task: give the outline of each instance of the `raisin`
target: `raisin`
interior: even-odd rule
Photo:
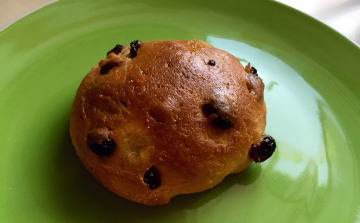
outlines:
[[[252,74],[248,73],[246,77],[246,85],[248,89],[249,93],[250,93],[255,97],[257,101],[261,101],[264,97],[264,84],[262,81],[262,79]]]
[[[132,59],[137,56],[137,51],[140,46],[141,42],[142,41],[136,40],[130,43],[130,51],[131,57]]]
[[[156,188],[160,186],[161,182],[160,180],[160,176],[157,169],[153,166],[152,167],[148,169],[144,176],[143,180],[146,185],[147,183],[147,185],[151,190]]]
[[[116,147],[116,143],[111,139],[109,138],[106,140],[95,142],[90,142],[93,140],[88,140],[87,143],[92,152],[99,156],[107,156],[111,155],[114,151]]]
[[[221,129],[226,130],[231,128],[232,127],[232,123],[231,123],[230,119],[220,116],[219,116],[213,120],[212,121],[213,125],[214,124]]]
[[[216,103],[214,100],[210,100],[210,103],[209,103],[202,105],[202,111],[206,118],[207,116],[211,121],[210,123],[221,129],[226,130],[232,127],[232,122],[229,118],[224,116],[219,114],[218,109],[222,107],[221,103],[219,102]]]
[[[114,47],[114,48],[107,53],[108,56],[111,52],[112,52],[116,54],[117,55],[121,53],[123,46],[118,44]]]
[[[101,67],[100,72],[103,76],[104,75],[108,73],[112,68],[117,67],[121,65],[122,61],[108,61]]]
[[[205,104],[202,106],[202,110],[205,116],[207,117],[211,115],[212,114],[216,113],[217,111],[213,106],[212,104]]]
[[[257,146],[253,145],[251,146],[250,155],[251,159],[252,159],[256,162],[254,163],[262,162],[266,160],[271,157],[274,152],[276,148],[276,143],[274,138],[268,135],[264,135],[263,137],[263,141]]]
[[[254,67],[250,66],[250,63],[249,63],[245,66],[245,70],[247,73],[251,73],[255,75],[256,76],[258,76],[257,69]]]
[[[209,60],[207,64],[211,66],[215,66],[216,64],[217,63],[213,60]]]
[[[250,68],[251,73],[255,75],[256,76],[258,76],[257,71],[258,70],[253,67]]]

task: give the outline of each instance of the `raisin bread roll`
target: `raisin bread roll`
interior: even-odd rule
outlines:
[[[157,41],[145,42],[135,41],[125,47],[118,45],[86,75],[77,91],[72,107],[70,122],[70,134],[77,153],[86,168],[105,186],[116,194],[132,201],[148,205],[166,204],[175,195],[204,191],[220,183],[228,174],[240,172],[254,160],[258,162],[264,161],[274,152],[275,142],[271,136],[264,136],[266,121],[266,106],[264,100],[264,84],[254,68],[248,65],[245,69],[236,58],[227,52],[213,47],[201,41]]]

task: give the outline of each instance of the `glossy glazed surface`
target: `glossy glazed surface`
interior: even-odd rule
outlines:
[[[321,222],[360,222],[360,217],[360,99],[360,49],[344,37],[308,16],[272,1],[164,1],[160,0],[146,1],[79,1],[61,0],[36,11],[0,32],[0,186],[0,222],[92,222],[107,221],[130,222],[208,222]],[[117,43],[125,45],[136,39],[144,41],[167,39],[198,39],[234,54],[243,64],[250,62],[256,67],[266,86],[265,95],[268,111],[268,121],[266,131],[277,140],[278,148],[273,157],[262,164],[253,164],[241,173],[228,176],[224,181],[214,188],[202,193],[178,196],[172,199],[169,205],[149,207],[129,202],[113,194],[96,181],[85,169],[76,155],[68,132],[71,104],[77,88],[85,74]]]

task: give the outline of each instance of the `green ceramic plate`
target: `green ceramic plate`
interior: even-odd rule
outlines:
[[[32,13],[0,32],[0,222],[207,222],[360,222],[360,47],[316,20],[297,11],[273,1],[203,0],[199,1],[131,0],[61,0]],[[116,44],[127,44],[136,39],[144,41],[167,39],[199,39],[233,54],[243,63],[250,61],[258,70],[266,85],[265,93],[268,110],[268,120],[266,132],[274,136],[278,143],[278,149],[272,158],[261,164],[253,164],[241,173],[228,176],[222,183],[210,190],[196,194],[176,196],[168,205],[149,207],[130,202],[113,194],[96,181],[86,170],[76,155],[68,132],[71,103],[80,82],[90,69]]]

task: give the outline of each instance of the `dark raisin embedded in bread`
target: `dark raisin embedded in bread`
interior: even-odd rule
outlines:
[[[122,61],[107,61],[101,68],[100,73],[103,75],[107,74],[109,71],[115,67],[117,67],[121,65]]]
[[[118,44],[114,47],[114,48],[107,53],[107,55],[108,55],[113,52],[114,53],[117,55],[120,54],[123,48],[123,46]]]
[[[88,146],[91,150],[94,153],[99,156],[110,156],[114,151],[116,147],[116,143],[108,136],[109,132],[106,128],[99,128],[101,129],[96,129],[91,131],[87,134],[86,141],[86,142]]]
[[[215,64],[217,63],[213,60],[209,60],[208,63],[208,65],[213,66],[217,65]]]
[[[137,56],[137,52],[139,47],[140,47],[141,41],[137,40],[136,40],[130,43],[130,51],[131,57],[132,59]]]
[[[260,145],[252,145],[250,152],[250,156],[256,163],[265,161],[266,160],[272,156],[275,151],[276,147],[276,143],[274,138],[268,135],[264,135],[262,138],[263,138],[262,143],[261,141]]]
[[[150,188],[148,189],[154,189],[160,186],[161,183],[160,176],[157,169],[153,166],[152,167],[148,169],[144,176],[143,180],[145,184]]]

